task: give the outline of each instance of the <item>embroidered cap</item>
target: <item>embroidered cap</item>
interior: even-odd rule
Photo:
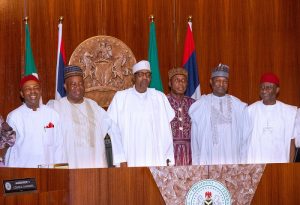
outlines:
[[[65,67],[64,72],[64,79],[66,79],[72,76],[79,76],[83,77],[83,72],[81,68],[77,66],[70,65],[70,66]]]
[[[218,66],[213,69],[211,76],[211,78],[218,77],[222,77],[229,78],[229,66],[220,63]]]
[[[176,68],[172,68],[172,69],[168,71],[168,73],[169,81],[173,76],[178,75],[185,75],[183,76],[188,77],[188,73],[184,68],[178,67]]]

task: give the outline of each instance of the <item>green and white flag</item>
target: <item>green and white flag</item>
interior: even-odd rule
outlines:
[[[155,23],[153,22],[154,21],[150,22],[150,28],[149,41],[148,56],[148,60],[150,63],[152,75],[152,78],[149,87],[154,88],[160,91],[163,91],[162,81],[161,80],[159,66],[158,54],[157,50],[156,35]]]
[[[24,76],[26,76],[32,74],[38,77],[37,71],[33,55],[31,46],[30,35],[28,24],[29,23],[25,23],[25,45],[26,43],[25,52],[25,63]]]

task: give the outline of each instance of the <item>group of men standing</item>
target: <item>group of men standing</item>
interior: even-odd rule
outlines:
[[[260,96],[262,100],[249,106],[232,95],[227,94],[229,78],[229,67],[222,64],[213,69],[210,80],[212,90],[211,94],[201,96],[197,101],[184,95],[187,86],[188,72],[182,68],[175,68],[168,71],[170,94],[166,96],[161,92],[149,87],[151,79],[151,69],[148,61],[140,61],[132,67],[134,86],[116,93],[107,111],[103,109],[94,101],[84,97],[84,85],[82,69],[76,66],[69,66],[65,68],[65,88],[67,96],[59,100],[50,100],[47,105],[40,104],[41,86],[39,79],[32,75],[23,77],[20,83],[20,94],[25,103],[10,113],[7,118],[7,126],[3,120],[1,127],[0,149],[6,147],[7,151],[2,160],[6,166],[17,167],[37,167],[41,165],[49,166],[59,163],[68,163],[69,168],[82,168],[107,167],[107,163],[104,142],[104,138],[108,133],[112,141],[113,164],[117,166],[143,166],[192,165],[256,163],[288,162],[293,159],[295,146],[295,137],[300,134],[297,111],[296,107],[285,104],[277,100],[277,95],[279,91],[279,80],[277,76],[271,73],[263,75],[260,82]]]
[[[281,163],[293,161],[295,148],[295,138],[300,135],[299,128],[300,124],[295,121],[300,117],[297,115],[297,107],[285,104],[277,100],[277,96],[279,92],[279,79],[274,73],[266,73],[261,76],[260,83],[260,96],[261,100],[256,102],[249,106],[232,95],[227,94],[229,77],[229,67],[220,63],[212,72],[210,82],[213,93],[206,95],[202,95],[200,99],[193,104],[189,110],[189,114],[192,122],[192,132],[191,139],[193,164],[226,164],[249,163]]]

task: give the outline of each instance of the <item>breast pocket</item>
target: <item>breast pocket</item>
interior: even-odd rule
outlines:
[[[45,128],[44,143],[45,145],[50,146],[54,145],[54,136],[55,138],[54,133],[54,128]]]

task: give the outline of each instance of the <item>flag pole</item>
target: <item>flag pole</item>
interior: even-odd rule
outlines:
[[[153,14],[152,13],[149,17],[149,18],[151,22],[155,22],[154,21],[155,18]]]
[[[28,19],[29,20],[28,16],[26,16],[23,18],[24,24],[25,22],[25,28],[28,23]],[[25,42],[24,51],[26,57],[26,30],[25,32]],[[25,74],[25,66],[22,68],[21,75],[22,76],[26,75]],[[24,65],[26,64],[26,60],[24,59],[27,57],[23,58],[24,60]]]
[[[59,18],[59,23],[62,24],[64,19],[63,15],[62,17],[61,15]]]
[[[24,20],[25,24],[28,24],[28,21],[29,19],[27,15],[25,18],[24,16],[23,22]]]
[[[192,30],[192,15],[189,15],[188,18],[188,23],[190,26],[191,32]]]
[[[64,46],[62,34],[63,27],[63,23],[64,17],[62,16],[60,16],[58,20],[58,43],[57,56],[56,73],[55,92],[55,99],[57,100],[61,98],[66,96],[66,94],[64,88],[64,73],[65,63],[66,65]]]

